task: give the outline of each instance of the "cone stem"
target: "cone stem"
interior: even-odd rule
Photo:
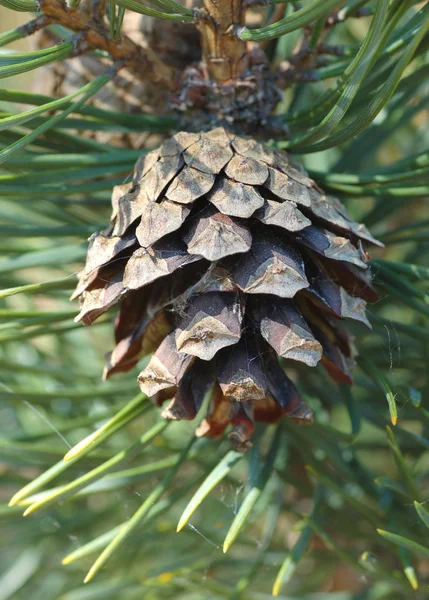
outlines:
[[[208,78],[220,83],[237,79],[248,66],[248,59],[246,49],[246,43],[236,37],[236,31],[244,22],[245,4],[244,0],[204,0],[205,10],[202,10],[198,24],[201,33],[203,62]]]

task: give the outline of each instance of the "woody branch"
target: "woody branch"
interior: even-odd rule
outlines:
[[[166,89],[174,90],[178,87],[179,79],[177,70],[166,64],[150,49],[137,45],[125,35],[118,40],[112,38],[108,28],[100,18],[92,18],[83,12],[73,9],[69,9],[57,0],[41,0],[40,9],[47,23],[53,23],[61,25],[79,35],[75,38],[76,46],[76,55],[92,49],[103,50],[109,54],[115,62],[120,62],[135,73],[137,77],[143,80],[149,79],[154,82],[162,84]]]
[[[245,42],[237,38],[236,33],[237,28],[244,23],[245,0],[204,0],[204,7],[201,11],[196,23],[201,33],[203,64],[208,78],[221,83],[231,81],[238,78],[248,67],[248,60]]]

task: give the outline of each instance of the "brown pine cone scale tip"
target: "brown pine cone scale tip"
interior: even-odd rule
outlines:
[[[140,387],[157,405],[170,401],[162,416],[171,419],[195,419],[204,399],[208,397],[208,412],[197,430],[198,436],[219,437],[230,424],[232,445],[241,451],[249,448],[255,420],[273,422],[285,415],[300,422],[312,422],[312,414],[281,366],[279,358],[314,366],[320,362],[335,381],[352,384],[353,344],[340,320],[352,319],[368,325],[365,304],[377,298],[368,273],[363,243],[381,245],[362,224],[354,223],[338,200],[325,195],[308,175],[283,152],[218,128],[202,134],[180,132],[137,161],[132,183],[116,187],[113,192],[111,224],[107,231],[94,234],[90,239],[87,261],[74,296],[80,296],[81,311],[76,320],[88,325],[119,302],[120,306],[115,325],[116,347],[108,356],[104,377],[133,368],[143,356],[153,353],[145,369],[137,376]]]

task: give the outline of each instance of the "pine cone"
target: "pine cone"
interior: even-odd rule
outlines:
[[[81,311],[76,320],[88,325],[113,306],[121,302],[115,325],[116,347],[108,357],[104,377],[131,369],[143,356],[155,352],[138,378],[140,389],[158,404],[171,400],[162,415],[169,419],[194,419],[206,395],[210,395],[208,414],[196,432],[200,436],[218,437],[231,424],[230,440],[238,450],[249,447],[255,420],[273,422],[285,415],[302,422],[310,422],[313,416],[281,366],[280,358],[314,366],[320,361],[335,381],[351,384],[354,361],[351,339],[339,321],[348,318],[368,324],[364,302],[378,299],[368,275],[363,242],[380,245],[363,225],[353,222],[339,201],[323,194],[312,179],[284,153],[219,128],[206,133],[178,133],[156,150],[142,156],[136,164],[133,183],[115,187],[112,198],[113,210],[109,230],[91,236],[87,260],[74,296],[81,296]]]

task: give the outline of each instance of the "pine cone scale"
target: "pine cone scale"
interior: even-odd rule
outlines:
[[[181,204],[192,204],[194,201],[208,193],[213,187],[215,180],[215,175],[209,173],[205,173],[193,167],[190,167],[180,172],[166,191],[166,198],[174,202]]]

